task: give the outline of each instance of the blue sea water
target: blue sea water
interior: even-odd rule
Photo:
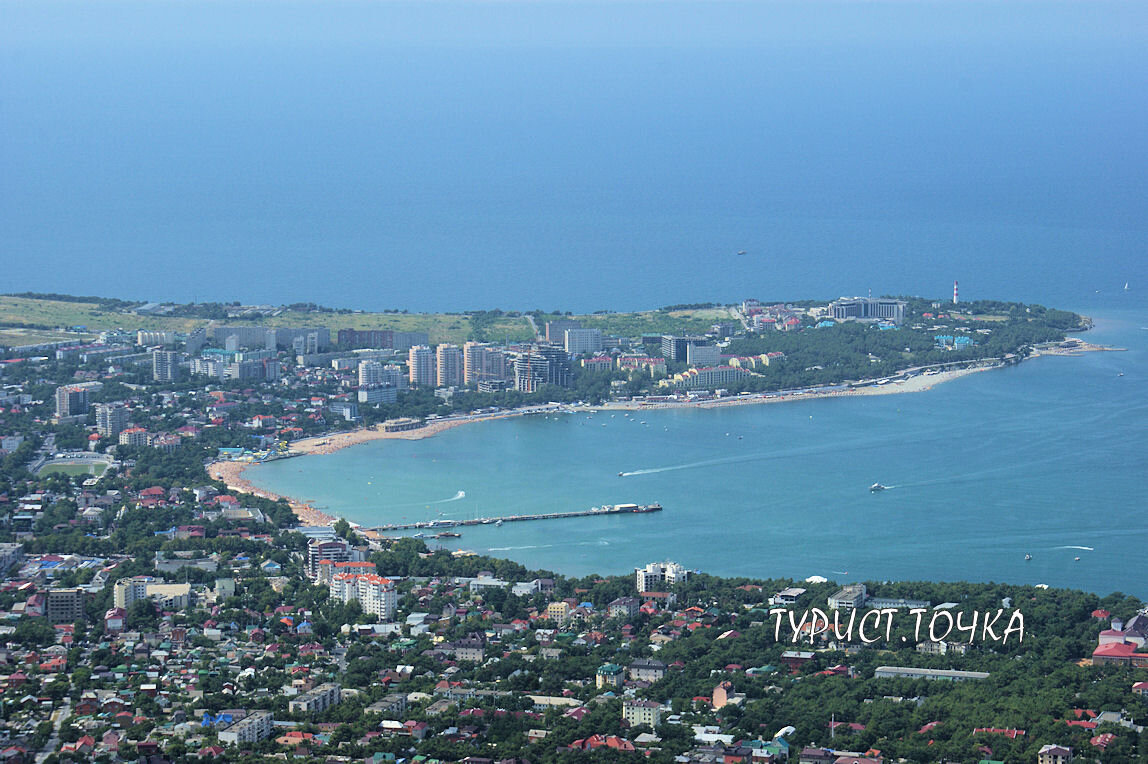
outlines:
[[[966,297],[1010,298],[1071,306],[1128,281],[1148,288],[1148,5],[1137,2],[674,2],[264,2],[235,0],[195,3],[37,1],[0,4],[0,241],[4,291],[31,290],[175,300],[310,301],[351,308],[628,310],[686,302],[838,296],[865,292],[946,296],[957,278]]]
[[[326,455],[281,461],[249,469],[245,474],[260,487],[314,501],[317,506],[365,525],[587,509],[605,503],[663,503],[658,514],[539,521],[467,528],[450,545],[570,574],[619,573],[664,557],[716,574],[852,580],[965,580],[1028,583],[1148,595],[1148,563],[1141,552],[1148,538],[1144,483],[1148,462],[1148,304],[1114,298],[1087,339],[1125,347],[1127,351],[1034,359],[1015,368],[976,373],[919,393],[792,402],[726,408],[537,416],[467,425],[421,441],[377,441]],[[882,494],[868,492],[873,481],[892,486]]]
[[[582,508],[606,502],[661,500],[663,514],[467,530],[461,545],[568,572],[618,572],[662,556],[718,573],[869,578],[1003,579],[1145,593],[1145,344],[1148,304],[1148,5],[1140,2],[837,2],[275,2],[228,0],[201,3],[36,1],[0,3],[0,291],[50,291],[162,300],[310,301],[351,308],[629,310],[684,302],[823,297],[863,293],[945,296],[959,278],[962,297],[1031,300],[1097,315],[1095,339],[1128,346],[1129,353],[1037,360],[1012,370],[974,375],[924,394],[644,415],[646,425],[606,417],[514,420],[462,428],[424,442],[378,444],[260,468],[252,476],[273,489],[311,499],[367,524],[391,518]],[[865,490],[874,480],[897,487],[876,497]]]

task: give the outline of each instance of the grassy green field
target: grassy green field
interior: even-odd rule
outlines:
[[[90,464],[86,463],[70,463],[50,464],[45,466],[38,472],[42,476],[54,473],[70,476],[83,475],[102,476],[106,470],[107,466],[105,462],[94,462]]]
[[[217,325],[262,325],[270,327],[327,327],[333,332],[343,328],[428,332],[432,344],[447,342],[460,344],[476,336],[471,316],[461,313],[378,313],[364,312],[338,313],[287,311],[277,316],[265,318],[242,318],[214,321],[205,319],[138,315],[102,309],[98,303],[61,301],[8,296],[0,296],[0,345],[9,346],[76,338],[75,334],[60,335],[52,330],[60,327],[83,326],[90,332],[119,328],[186,332],[196,328]],[[577,316],[545,315],[535,321],[542,332],[547,319],[576,318],[588,327],[602,329],[604,333],[632,337],[643,333],[702,332],[715,322],[731,319],[731,312],[726,308],[598,314]],[[531,338],[530,326],[524,316],[500,316],[484,320],[483,332],[489,341],[523,341]],[[13,323],[35,328],[14,328]]]
[[[636,337],[643,334],[686,333],[704,333],[715,323],[733,320],[731,310],[727,308],[702,309],[671,311],[648,311],[632,313],[618,313],[572,316],[587,327],[600,329],[606,334],[627,337]],[[539,325],[541,329],[545,325],[540,321]]]
[[[88,342],[98,335],[67,332],[58,332],[50,330],[36,329],[22,329],[9,328],[0,330],[0,347],[13,347],[63,341],[72,341],[78,343]]]

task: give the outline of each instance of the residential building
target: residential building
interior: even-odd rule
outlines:
[[[515,389],[521,392],[528,393],[535,393],[545,384],[549,375],[548,362],[539,356],[531,353],[526,353],[519,356],[514,362],[514,373]]]
[[[637,615],[641,604],[640,600],[635,597],[622,597],[610,602],[607,608],[607,617],[614,618],[631,619]]]
[[[134,602],[147,598],[147,587],[154,579],[148,576],[137,576],[126,578],[122,578],[116,581],[113,587],[113,601],[115,607],[129,609]]]
[[[313,580],[319,575],[319,563],[323,560],[329,560],[333,562],[341,562],[352,561],[356,559],[355,551],[348,542],[341,538],[324,540],[314,539],[309,542],[307,548],[307,559],[306,568],[308,576]]]
[[[661,338],[661,353],[664,358],[675,361],[687,361],[688,347],[692,344],[696,344],[703,345],[707,343],[706,338],[701,336],[685,336],[663,335]]]
[[[383,376],[384,364],[378,361],[361,361],[358,366],[358,384],[360,388],[364,387],[382,385],[383,383]]]
[[[581,322],[576,320],[568,319],[559,319],[546,322],[544,335],[547,342],[552,343],[560,343],[564,342],[565,332],[569,330],[577,330],[582,328]]]
[[[176,381],[179,377],[179,364],[180,354],[172,351],[156,350],[152,352],[152,376],[154,381],[161,382],[169,382]]]
[[[340,685],[335,683],[324,683],[289,701],[289,712],[313,715],[321,713],[341,702],[342,689]]]
[[[408,352],[408,359],[409,381],[412,386],[425,387],[434,387],[436,380],[435,355],[433,350],[427,345],[417,345],[410,348]]]
[[[654,701],[626,698],[623,702],[623,720],[630,726],[646,725],[652,727],[659,725],[661,720],[662,706]]]
[[[667,669],[666,664],[658,660],[652,659],[640,658],[632,661],[629,666],[629,679],[636,681],[655,682],[661,679],[665,676]]]
[[[135,602],[145,599],[151,599],[164,611],[186,610],[191,605],[191,585],[187,583],[167,583],[149,576],[136,576],[117,580],[113,587],[113,602],[115,607],[129,609]]]
[[[464,383],[468,385],[476,385],[487,382],[506,381],[508,376],[507,356],[502,350],[483,343],[467,342],[463,348]]]
[[[379,404],[393,404],[397,402],[397,397],[398,391],[397,387],[389,385],[371,385],[369,386],[360,386],[357,392],[357,399],[360,404],[376,405]]]
[[[1046,744],[1038,751],[1037,760],[1037,764],[1067,764],[1072,758],[1072,749],[1067,747],[1051,744]]]
[[[234,745],[258,742],[269,737],[273,727],[273,716],[271,712],[265,711],[257,711],[226,728],[217,735],[221,743]]]
[[[522,392],[536,392],[544,385],[554,385],[568,388],[571,378],[569,358],[562,346],[539,343],[520,355],[514,363],[516,389]]]
[[[124,430],[119,433],[118,441],[120,445],[135,447],[142,447],[148,445],[148,433],[146,429],[138,427],[132,427]]]
[[[171,345],[175,344],[176,340],[176,334],[170,331],[138,330],[136,334],[136,344],[142,346]]]
[[[24,557],[24,549],[23,544],[17,543],[0,543],[0,574],[3,574],[13,567],[21,563]]]
[[[571,605],[565,601],[551,602],[547,607],[546,612],[546,618],[557,623],[564,623],[567,619],[572,609]]]
[[[635,568],[636,590],[641,593],[659,591],[678,582],[687,580],[690,572],[677,563],[668,561],[660,563],[651,563],[643,568]]]
[[[197,355],[206,343],[207,337],[205,328],[198,328],[188,333],[184,349],[185,353],[191,356]]]
[[[595,680],[595,686],[600,689],[604,687],[620,687],[624,684],[625,672],[622,666],[608,662],[597,669]]]
[[[603,348],[602,333],[600,329],[572,328],[564,330],[564,349],[569,356],[576,357],[600,352]]]
[[[436,383],[438,387],[462,386],[463,382],[464,363],[462,349],[455,345],[443,343],[436,347]]]
[[[392,581],[374,574],[336,573],[332,578],[330,586],[330,596],[345,603],[354,600],[359,601],[362,611],[376,616],[383,621],[388,621],[392,619],[397,608],[397,594]]]
[[[44,615],[51,624],[72,623],[86,619],[84,608],[86,597],[86,589],[79,587],[73,588],[49,589],[46,593],[44,609]]]
[[[57,388],[55,395],[56,413],[58,417],[67,417],[87,414],[89,410],[90,398],[90,393],[101,388],[102,383],[82,383],[74,385],[66,385]]]
[[[117,438],[120,433],[128,427],[129,411],[125,405],[118,403],[100,403],[95,405],[97,433],[102,437],[109,438]]]

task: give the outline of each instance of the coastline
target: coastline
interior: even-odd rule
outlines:
[[[774,393],[696,401],[640,402],[616,402],[586,408],[595,411],[650,410],[685,408],[713,408],[731,406],[768,404],[800,400],[925,392],[939,384],[999,366],[983,366],[973,368],[946,371],[931,375],[917,375],[908,379],[844,390],[811,391],[784,395]],[[431,421],[420,429],[387,433],[377,426],[299,440],[291,444],[290,453],[294,455],[325,455],[353,446],[378,440],[421,440],[465,424],[523,416],[554,410],[552,406],[539,406],[492,414],[470,415]],[[219,461],[209,465],[207,471],[211,477],[224,483],[229,490],[250,494],[273,500],[285,499],[302,524],[309,525],[331,525],[339,518],[317,509],[304,499],[282,495],[255,487],[242,473],[255,462]]]

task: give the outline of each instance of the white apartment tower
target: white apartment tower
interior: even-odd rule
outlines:
[[[436,381],[435,352],[427,345],[417,345],[410,348],[408,353],[409,381],[412,386],[433,387]]]
[[[463,376],[464,366],[463,351],[458,346],[450,344],[439,344],[436,349],[436,369],[437,387],[459,386],[463,385]]]

